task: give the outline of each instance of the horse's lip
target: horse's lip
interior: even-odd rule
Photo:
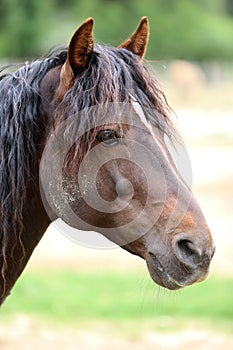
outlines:
[[[163,266],[157,257],[154,253],[149,252],[148,254],[148,258],[146,260],[149,272],[151,277],[154,282],[161,286],[171,290],[176,290],[185,287],[179,283],[173,278],[170,275],[164,268]]]

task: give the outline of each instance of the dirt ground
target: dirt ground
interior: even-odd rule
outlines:
[[[191,326],[186,328],[181,331],[177,332],[164,333],[152,332],[145,333],[142,337],[129,339],[126,337],[119,337],[113,336],[108,332],[108,328],[102,324],[100,331],[85,331],[65,326],[61,329],[46,327],[34,321],[27,316],[20,315],[9,325],[0,327],[0,349],[3,350],[96,350],[117,350],[121,349],[136,350],[188,350],[217,350],[221,349],[228,350],[232,350],[233,346],[233,338],[228,335],[214,332],[209,330],[201,329],[196,329]]]

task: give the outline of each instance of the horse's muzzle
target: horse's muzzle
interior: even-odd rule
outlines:
[[[181,288],[203,280],[207,277],[210,263],[216,249],[210,244],[208,244],[208,248],[203,248],[201,244],[198,244],[193,241],[185,234],[182,233],[175,236],[172,242],[172,248],[169,253],[158,251],[148,251],[146,259],[147,265],[152,279],[158,284],[166,288],[173,290]]]

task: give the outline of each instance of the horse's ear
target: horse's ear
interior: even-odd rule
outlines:
[[[129,39],[124,42],[118,47],[123,48],[124,48],[132,52],[137,55],[141,58],[143,58],[145,54],[149,37],[149,28],[148,19],[145,15],[145,17],[142,17],[139,25],[135,32],[131,35]]]
[[[60,79],[59,94],[60,98],[70,87],[73,79],[77,73],[81,70],[86,67],[90,55],[93,51],[94,45],[94,41],[92,33],[93,26],[94,22],[93,18],[89,18],[84,22],[83,22],[81,26],[76,30],[71,39],[68,47],[67,58],[61,70]]]

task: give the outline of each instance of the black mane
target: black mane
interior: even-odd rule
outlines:
[[[23,210],[26,193],[27,185],[31,179],[30,170],[36,160],[36,146],[38,130],[38,109],[40,102],[40,82],[47,72],[52,68],[64,62],[64,54],[60,54],[53,57],[49,57],[41,60],[37,60],[30,64],[25,64],[13,73],[10,73],[0,76],[0,185],[0,211],[1,229],[0,233],[1,251],[0,255],[1,269],[1,273],[4,279],[5,273],[7,269],[7,263],[8,259],[13,257],[14,248],[19,244],[24,252],[21,240],[21,236],[23,228]],[[6,254],[10,252],[10,257]]]
[[[164,94],[161,90],[157,81],[153,78],[151,72],[142,63],[138,56],[125,49],[115,48],[102,45],[95,45],[95,48],[89,60],[88,66],[79,74],[72,88],[68,91],[59,107],[63,111],[60,115],[63,120],[80,111],[91,106],[100,105],[110,102],[130,102],[133,96],[140,104],[144,108],[155,111],[154,115],[149,115],[150,121],[164,133],[168,135],[170,138],[175,137],[175,131],[170,116],[171,110],[168,105]]]
[[[60,131],[69,139],[73,139],[73,135],[77,133],[77,129],[82,135],[82,130],[90,130],[84,137],[78,139],[66,158],[67,162],[64,167],[65,170],[71,171],[75,169],[91,146],[98,131],[98,126],[94,129],[89,129],[89,125],[94,125],[93,118],[99,126],[99,114],[103,113],[103,105],[110,103],[122,103],[126,104],[132,102],[132,97],[140,104],[150,122],[171,140],[179,140],[178,135],[170,117],[171,110],[167,103],[165,95],[161,90],[157,81],[152,76],[148,69],[142,63],[139,57],[126,49],[120,48],[115,48],[102,45],[95,45],[94,51],[91,55],[87,66],[83,71],[79,73],[72,86],[67,92],[59,105],[55,114],[55,126],[60,126],[65,120],[69,120],[66,130]],[[85,112],[92,106],[97,107],[91,117],[92,122],[87,116]],[[98,106],[100,106],[100,113],[98,113]],[[120,118],[114,121],[121,122]],[[81,116],[79,111],[84,111]],[[65,148],[64,153],[69,152]]]

